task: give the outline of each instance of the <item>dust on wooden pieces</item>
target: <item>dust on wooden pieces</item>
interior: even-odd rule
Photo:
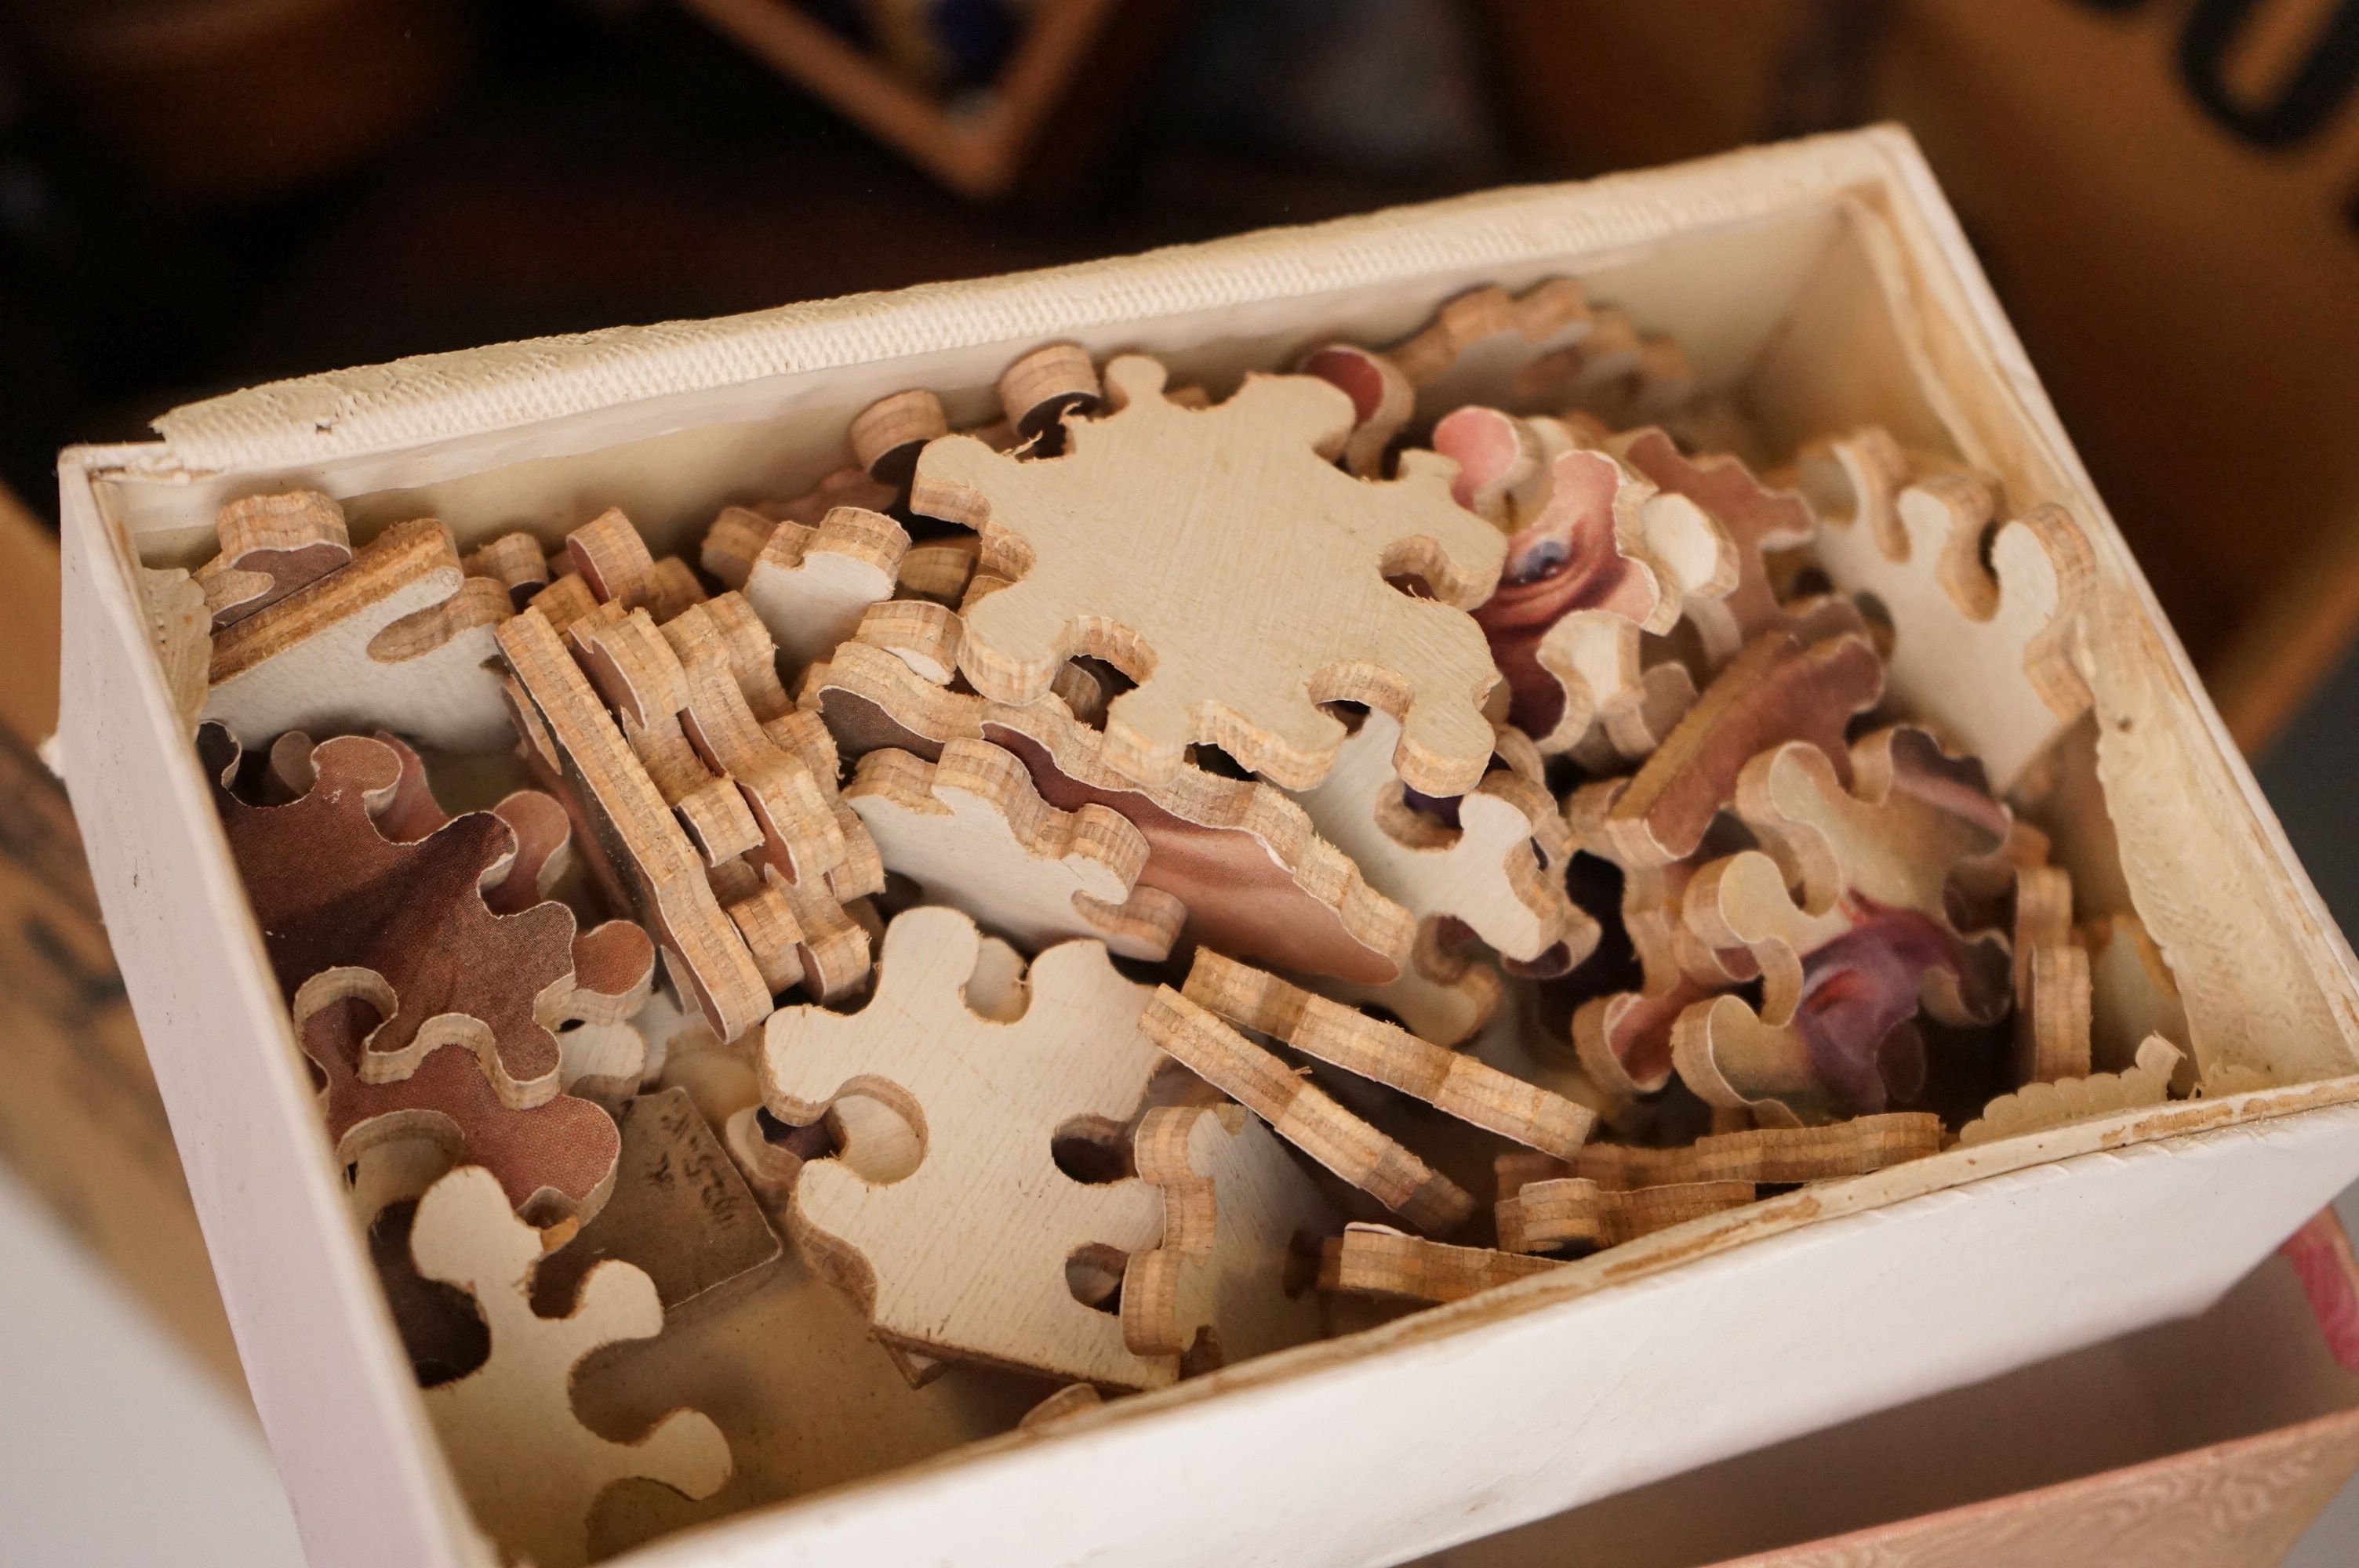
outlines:
[[[1609,1191],[1717,1182],[1776,1184],[1809,1183],[1864,1174],[1942,1152],[1948,1135],[1940,1116],[1926,1112],[1889,1112],[1811,1128],[1758,1129],[1709,1135],[1683,1147],[1658,1148],[1592,1142],[1576,1156],[1569,1172]]]
[[[677,1409],[633,1442],[614,1442],[589,1430],[574,1413],[571,1391],[575,1369],[592,1352],[612,1343],[655,1337],[665,1325],[656,1289],[645,1272],[611,1260],[589,1271],[567,1316],[550,1318],[532,1310],[532,1287],[544,1253],[540,1233],[516,1217],[497,1180],[479,1167],[463,1167],[439,1180],[419,1203],[410,1237],[411,1258],[419,1275],[467,1292],[489,1330],[490,1354],[480,1368],[424,1390],[421,1396],[476,1519],[506,1552],[547,1568],[566,1568],[587,1562],[589,1511],[607,1487],[628,1477],[653,1479],[692,1499],[716,1492],[733,1473],[729,1446],[709,1416]]]
[[[969,598],[962,671],[984,696],[1016,705],[1038,699],[1067,659],[1086,653],[1140,680],[1108,707],[1103,756],[1123,774],[1151,785],[1171,781],[1192,742],[1212,742],[1283,787],[1308,788],[1325,776],[1343,733],[1320,702],[1354,700],[1395,713],[1405,728],[1395,766],[1411,786],[1438,796],[1462,794],[1481,781],[1492,742],[1480,706],[1496,678],[1479,629],[1464,612],[1494,589],[1505,542],[1451,499],[1445,460],[1412,453],[1394,481],[1356,481],[1329,460],[1351,427],[1351,400],[1315,377],[1254,375],[1223,404],[1195,411],[1167,399],[1162,365],[1133,355],[1105,367],[1113,414],[1068,423],[1064,456],[1018,460],[964,436],[932,441],[920,455],[911,497],[915,511],[974,529],[983,538],[983,568],[1016,580],[982,599]],[[1415,600],[1388,584],[1387,576],[1419,577],[1435,598]]]
[[[1672,1227],[1753,1203],[1756,1195],[1752,1182],[1718,1179],[1614,1191],[1581,1176],[1528,1181],[1500,1197],[1495,1206],[1495,1218],[1502,1249],[1515,1253],[1538,1253],[1571,1247],[1605,1249]]]
[[[1133,1142],[1138,1175],[1163,1190],[1164,1223],[1158,1246],[1132,1254],[1123,1275],[1121,1311],[1125,1344],[1141,1356],[1172,1357],[1180,1375],[1190,1375],[1316,1339],[1322,1330],[1318,1299],[1310,1287],[1318,1248],[1341,1222],[1314,1185],[1264,1124],[1235,1104],[1159,1106],[1142,1117]]]
[[[1799,466],[1799,481],[1822,517],[1816,555],[1837,589],[1873,596],[1890,617],[1894,640],[1887,665],[1892,687],[1916,717],[1982,759],[1998,793],[2010,795],[2036,760],[2090,703],[2088,688],[2070,662],[2069,637],[2094,582],[2094,559],[2084,535],[2060,509],[2044,504],[2003,523],[1998,486],[1984,476],[1927,465],[1903,452],[1886,432],[1873,428],[1809,449]]]
[[[194,571],[215,631],[245,619],[351,562],[353,556],[343,509],[332,498],[314,490],[242,497],[222,506],[215,524],[219,553]]]
[[[1382,1298],[1424,1305],[1446,1303],[1561,1267],[1559,1260],[1497,1249],[1436,1242],[1380,1225],[1355,1223],[1346,1226],[1342,1236],[1326,1241],[1320,1259],[1318,1282],[1321,1291]]]
[[[1116,954],[1152,961],[1167,957],[1187,917],[1186,906],[1164,891],[1136,885],[1150,853],[1146,838],[1117,812],[1092,802],[1067,813],[1046,804],[1016,755],[981,740],[946,743],[934,764],[894,749],[869,752],[844,794],[878,846],[887,868],[916,878],[931,899],[957,906],[1032,950],[1071,937],[1097,937]]]
[[[244,743],[259,745],[291,729],[331,733],[385,727],[449,751],[491,751],[503,741],[508,730],[495,665],[495,630],[512,612],[508,595],[496,580],[467,577],[447,528],[434,519],[417,519],[389,528],[343,565],[223,627],[213,635],[204,715],[225,725]]]
[[[1272,1053],[1254,1044],[1212,1012],[1166,986],[1158,989],[1139,1022],[1150,1040],[1183,1065],[1259,1115],[1276,1132],[1341,1178],[1430,1234],[1449,1235],[1473,1214],[1472,1196],[1403,1147],[1345,1109]]]
[[[1218,1018],[1280,1040],[1304,1054],[1422,1100],[1462,1120],[1560,1158],[1571,1159],[1594,1129],[1595,1116],[1585,1107],[1339,1003],[1202,948],[1194,960],[1183,995]]]
[[[875,1001],[856,1015],[798,1006],[775,1012],[766,1027],[762,1066],[763,1099],[773,1115],[793,1125],[816,1121],[847,1092],[878,1099],[923,1133],[917,1167],[895,1182],[872,1182],[840,1159],[809,1161],[794,1182],[792,1221],[807,1252],[864,1307],[879,1337],[925,1355],[981,1358],[1113,1387],[1149,1387],[1170,1381],[1177,1368],[1127,1348],[1119,1317],[1086,1302],[1074,1282],[1120,1275],[1127,1259],[1160,1238],[1163,1208],[1158,1190],[1135,1177],[1086,1184],[1058,1167],[1050,1145],[1081,1126],[1112,1137],[1138,1111],[1160,1057],[1140,1020],[1149,993],[1114,972],[1101,944],[1072,941],[1049,949],[1031,965],[1023,1017],[1005,1024],[974,1013],[962,996],[983,950],[973,921],[956,910],[925,906],[897,916],[884,937]]]

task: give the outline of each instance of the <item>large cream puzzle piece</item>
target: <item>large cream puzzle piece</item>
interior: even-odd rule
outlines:
[[[1447,460],[1412,452],[1392,482],[1354,480],[1329,460],[1353,423],[1350,398],[1316,377],[1252,375],[1226,403],[1195,411],[1165,398],[1162,365],[1131,355],[1109,363],[1104,379],[1117,408],[1102,420],[1071,420],[1065,456],[1020,461],[964,436],[932,442],[918,462],[912,508],[975,529],[984,538],[984,567],[1012,585],[968,603],[963,673],[988,697],[1021,705],[1047,694],[1060,666],[1078,654],[1101,657],[1140,683],[1109,707],[1104,757],[1126,776],[1158,784],[1180,772],[1190,742],[1211,742],[1283,787],[1307,788],[1323,778],[1344,731],[1319,703],[1356,700],[1400,717],[1405,733],[1396,767],[1415,788],[1438,796],[1462,794],[1480,781],[1492,744],[1481,706],[1498,678],[1479,628],[1465,612],[1495,587],[1505,546],[1497,531],[1451,501]],[[1420,578],[1435,599],[1414,599],[1386,579]]]
[[[1156,962],[1169,956],[1188,914],[1183,903],[1159,890],[1135,885],[1148,858],[1148,842],[1129,821],[1103,805],[1086,804],[1071,812],[1059,811],[1041,799],[1020,759],[988,741],[960,740],[947,743],[934,764],[897,749],[874,752],[864,757],[845,795],[877,845],[887,868],[917,880],[929,901],[955,905],[1032,952],[1070,938],[1098,938],[1116,954]]]
[[[981,1359],[1116,1387],[1155,1387],[1172,1380],[1171,1366],[1126,1348],[1119,1317],[1082,1303],[1068,1285],[1067,1265],[1080,1257],[1103,1257],[1114,1266],[1159,1238],[1162,1204],[1155,1188],[1134,1178],[1088,1185],[1065,1173],[1052,1159],[1051,1142],[1081,1124],[1111,1134],[1138,1111],[1162,1055],[1138,1028],[1150,991],[1114,972],[1101,944],[1073,941],[1049,949],[1032,964],[1024,1016],[1006,1024],[976,1015],[961,996],[982,952],[973,921],[956,910],[928,905],[901,914],[886,931],[874,1000],[855,1015],[806,1006],[779,1010],[766,1026],[762,1065],[763,1099],[774,1116],[799,1126],[818,1119],[839,1096],[855,1092],[885,1102],[922,1132],[923,1154],[914,1172],[892,1184],[871,1183],[838,1161],[810,1161],[795,1184],[793,1223],[812,1257],[864,1304],[878,1336],[921,1354]]]
[[[2068,639],[2094,581],[2093,554],[2078,526],[2060,509],[2046,504],[1991,530],[1999,499],[1991,482],[1966,472],[1944,471],[1906,482],[1908,460],[1882,430],[1870,430],[1807,450],[1798,470],[1821,517],[1817,558],[1836,587],[1846,593],[1873,595],[1891,618],[1894,643],[1886,663],[1890,690],[1917,719],[1982,759],[1995,790],[2010,795],[2029,766],[2090,703],[2089,691],[2071,664]]]
[[[1340,1218],[1267,1127],[1239,1105],[1158,1107],[1143,1118],[1133,1141],[1139,1176],[1162,1189],[1166,1206],[1162,1238],[1157,1248],[1133,1254],[1125,1273],[1120,1303],[1126,1344],[1140,1355],[1170,1357],[1187,1375],[1238,1362],[1321,1337],[1321,1313],[1306,1267],[1321,1243],[1340,1227]]]
[[[421,1396],[477,1521],[509,1552],[541,1568],[570,1568],[587,1560],[587,1517],[601,1493],[625,1478],[651,1478],[693,1499],[716,1492],[732,1475],[731,1453],[717,1426],[701,1412],[675,1409],[636,1442],[615,1443],[591,1431],[575,1416],[571,1392],[574,1370],[594,1349],[620,1341],[652,1338],[664,1327],[656,1289],[643,1271],[614,1260],[599,1264],[582,1281],[571,1314],[559,1319],[538,1316],[531,1303],[531,1281],[544,1252],[542,1234],[514,1216],[496,1179],[480,1167],[462,1167],[435,1183],[419,1204],[409,1244],[419,1274],[469,1292],[490,1332],[490,1357],[476,1371],[424,1390]]]
[[[389,527],[343,567],[213,633],[204,718],[222,722],[243,745],[258,748],[290,729],[323,735],[387,729],[440,749],[464,752],[495,750],[509,738],[498,675],[495,629],[512,613],[506,591],[494,579],[466,577],[447,528],[427,517]]]
[[[1454,830],[1409,806],[1392,763],[1401,731],[1390,715],[1372,710],[1338,752],[1334,766],[1321,784],[1296,795],[1322,838],[1350,856],[1372,887],[1420,919],[1453,915],[1506,957],[1532,962],[1563,943],[1567,968],[1589,956],[1600,935],[1596,923],[1571,903],[1563,888],[1563,857],[1546,866],[1534,837],[1555,834],[1561,821],[1545,787],[1507,769],[1495,770],[1456,803],[1460,825]]]

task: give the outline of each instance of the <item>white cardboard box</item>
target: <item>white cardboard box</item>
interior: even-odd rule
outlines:
[[[1683,346],[1703,381],[1738,395],[1768,456],[1868,418],[1998,475],[2013,505],[2060,502],[2091,535],[2100,576],[2083,641],[2096,717],[2072,746],[2051,818],[2088,914],[2134,905],[2177,971],[2205,1069],[2274,1087],[2104,1119],[1798,1193],[1687,1226],[1472,1301],[1283,1355],[643,1549],[643,1563],[1369,1563],[1399,1560],[2202,1307],[2359,1172],[2359,994],[2351,951],[2325,915],[2097,500],[1912,145],[1877,129],[1576,186],[1516,191],[1050,272],[423,359],[258,388],[166,416],[161,444],[70,450],[60,462],[66,547],[63,759],[114,940],[171,1116],[250,1381],[310,1552],[320,1563],[447,1564],[487,1560],[432,1438],[320,1128],[307,1078],[200,773],[153,657],[136,568],[202,559],[220,501],[268,484],[310,483],[342,498],[358,534],[431,512],[468,545],[521,525],[549,538],[617,503],[663,548],[690,538],[722,502],[797,491],[841,460],[845,424],[868,401],[911,384],[945,390],[954,416],[979,415],[1007,361],[1049,339],[1155,351],[1214,391],[1332,337],[1388,341],[1463,287],[1566,274]]]

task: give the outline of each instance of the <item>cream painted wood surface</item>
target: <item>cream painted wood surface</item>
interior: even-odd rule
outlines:
[[[443,1565],[481,1561],[342,1208],[288,1035],[129,589],[136,565],[191,566],[211,552],[213,508],[297,470],[345,505],[356,538],[429,512],[474,546],[529,520],[557,535],[594,503],[625,506],[661,548],[679,548],[734,491],[797,494],[842,462],[842,428],[862,406],[911,384],[939,385],[954,421],[987,417],[1008,357],[1048,338],[1160,355],[1177,378],[1220,389],[1316,341],[1392,340],[1466,286],[1566,274],[1681,341],[1701,384],[1742,391],[1772,460],[1813,436],[1869,422],[1995,475],[2011,506],[2060,499],[2090,535],[2095,570],[2083,665],[2124,877],[2087,917],[2135,907],[2181,983],[2194,1055],[2279,1088],[2114,1116],[1922,1161],[1667,1232],[1486,1297],[1079,1416],[1023,1445],[1006,1444],[657,1546],[643,1561],[716,1564],[874,1554],[1032,1563],[1114,1553],[1147,1563],[1269,1552],[1296,1563],[1364,1563],[1424,1549],[2198,1305],[2358,1168],[2353,965],[2104,515],[1921,163],[1899,133],[1875,130],[1577,187],[1525,191],[1049,274],[448,357],[286,384],[168,415],[165,444],[70,453],[61,476],[68,530],[66,762],[110,924],[181,1144],[257,1399],[314,1549],[332,1560]],[[1661,1370],[1640,1383],[1593,1377],[1606,1354]],[[1576,1440],[1607,1425],[1625,1435],[1607,1451]]]

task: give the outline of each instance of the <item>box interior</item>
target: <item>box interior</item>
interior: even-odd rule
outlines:
[[[1437,271],[1415,280],[1208,308],[1096,330],[761,377],[709,391],[644,398],[555,419],[337,460],[318,468],[163,472],[152,463],[98,475],[101,503],[148,567],[192,567],[213,552],[212,514],[224,499],[275,486],[310,484],[343,501],[359,543],[395,522],[427,514],[444,520],[463,548],[521,527],[551,543],[609,506],[622,506],[658,550],[689,553],[720,505],[796,494],[847,460],[845,426],[875,398],[914,385],[941,393],[955,420],[984,417],[997,374],[1013,356],[1050,337],[1073,337],[1099,356],[1131,348],[1165,357],[1175,379],[1223,394],[1248,370],[1282,368],[1303,348],[1335,338],[1384,344],[1415,330],[1441,300],[1480,283],[1518,287],[1557,274],[1580,277],[1592,296],[1680,343],[1736,448],[1758,467],[1777,467],[1805,440],[1875,419],[1911,447],[1995,467],[2017,507],[2050,497],[2031,493],[2025,476],[2056,471],[2053,453],[1994,453],[1988,419],[1962,418],[1951,362],[1922,326],[1947,307],[1893,261],[1894,237],[1875,192],[1863,189],[1608,253],[1536,257],[1513,267]],[[2200,1037],[2208,1018],[2259,1012],[2234,1059],[2261,1065],[2278,1086],[2314,1081],[2359,1071],[2351,1036],[2346,951],[2294,912],[2296,957],[2272,970],[2229,964],[2180,975]],[[2201,902],[2218,882],[2202,859],[2147,855],[2155,832],[2119,832],[2101,782],[2100,725],[2086,719],[2062,750],[2061,778],[2040,814],[2082,892],[2082,916],[2149,903],[2139,889],[2161,886],[2172,900]],[[953,1447],[966,1433],[953,1422],[936,1446],[785,1464],[752,1477],[753,1495],[723,1496],[732,1508],[778,1501]],[[627,1484],[605,1543],[616,1547],[717,1513]],[[2267,852],[2233,794],[2176,802],[2178,833],[2218,836],[2236,856]],[[2148,601],[2101,547],[2100,591],[2137,625]],[[2146,685],[2169,701],[2176,688],[2166,633],[2153,632]],[[2140,874],[2124,873],[2124,844],[2138,846]],[[2286,1018],[2329,1021],[2326,1027],[2281,1027]]]

